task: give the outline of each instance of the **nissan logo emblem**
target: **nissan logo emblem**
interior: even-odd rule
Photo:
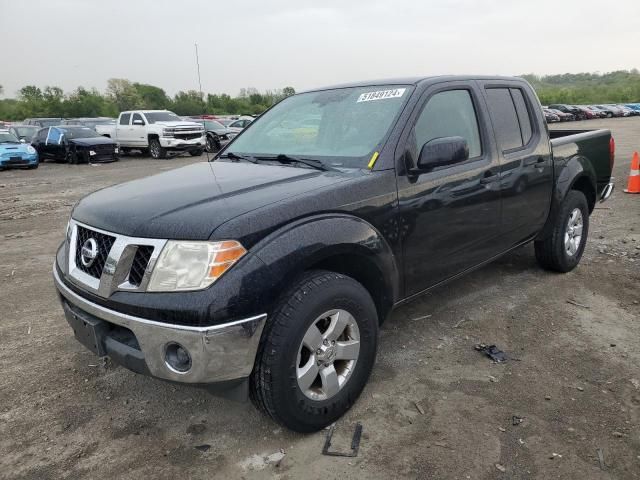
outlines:
[[[92,266],[96,259],[98,254],[98,248],[96,240],[92,238],[88,238],[84,243],[81,248],[81,252],[80,258],[83,265],[88,268]]]

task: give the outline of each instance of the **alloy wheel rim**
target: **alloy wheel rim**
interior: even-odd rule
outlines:
[[[151,150],[152,156],[157,157],[159,152],[158,153],[158,148],[156,144],[154,143],[152,143],[150,149],[151,147]]]
[[[345,387],[354,370],[360,353],[360,335],[359,328],[355,319],[348,311],[341,309],[332,309],[317,317],[307,330],[298,349],[296,364],[296,375],[299,388],[306,397],[312,400],[319,401],[330,399]]]
[[[572,256],[576,255],[580,246],[582,238],[583,226],[584,226],[582,213],[580,209],[574,208],[568,218],[567,225],[565,232],[564,244],[567,255]]]

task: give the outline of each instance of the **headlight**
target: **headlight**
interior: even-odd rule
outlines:
[[[198,290],[206,288],[214,282],[246,253],[244,247],[237,241],[210,242],[168,241],[162,251],[155,265],[147,290],[152,291],[173,291]]]
[[[163,137],[173,137],[174,135],[174,131],[171,129],[163,129],[162,134]]]
[[[96,154],[97,153],[93,150],[90,150],[89,153],[90,156],[95,156]]]
[[[28,146],[27,148],[27,152],[30,154],[35,154],[36,152],[35,148],[32,146]]]
[[[117,153],[115,154],[119,153],[119,147],[117,146],[115,147],[114,148],[114,153]]]

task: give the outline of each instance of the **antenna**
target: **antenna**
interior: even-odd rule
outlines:
[[[195,49],[195,53],[197,70],[199,86],[199,91],[201,99],[203,103],[203,116],[206,112],[205,113],[204,99],[202,89],[200,69],[199,61],[198,48],[198,43],[194,43]],[[207,162],[211,162],[210,161],[209,153],[205,144],[205,151],[207,159]],[[203,117],[203,127],[205,127],[205,138],[206,136],[205,120]]]

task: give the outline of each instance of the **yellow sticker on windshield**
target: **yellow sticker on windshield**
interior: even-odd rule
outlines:
[[[368,164],[368,168],[371,169],[372,169],[379,155],[379,152],[376,151],[372,156],[369,163]]]

